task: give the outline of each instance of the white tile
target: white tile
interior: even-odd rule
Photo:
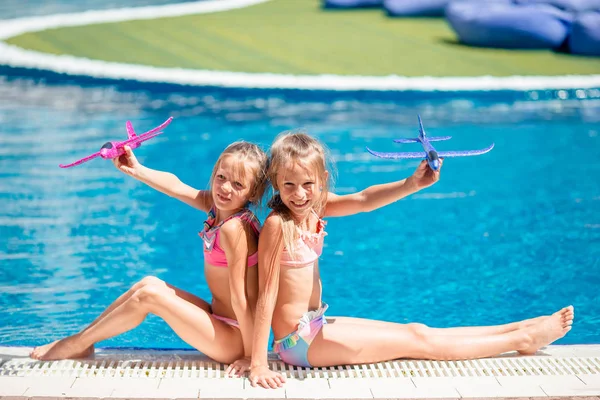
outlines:
[[[200,394],[200,398],[242,398],[244,391],[244,383],[245,379],[241,378],[218,378],[214,379],[196,379],[199,384]]]
[[[369,387],[374,398],[396,398],[396,396],[405,397],[413,397],[415,393],[416,387],[410,378],[369,378],[364,380],[369,381]]]
[[[125,388],[148,388],[148,387],[156,389],[159,385],[161,379],[151,378],[139,378],[105,377],[100,377],[92,378],[85,377],[81,378],[77,378],[73,385],[73,388],[87,388],[91,389],[100,388],[110,388],[114,389]]]
[[[442,397],[446,395],[449,397],[461,397],[462,393],[461,390],[467,392],[472,388],[497,388],[501,386],[494,377],[431,377],[427,378],[421,377],[413,377],[412,379],[419,393],[419,397],[427,396],[432,397]]]
[[[242,378],[197,378],[196,381],[199,385],[198,387],[201,389],[244,389],[246,379]]]
[[[370,388],[377,387],[397,387],[402,386],[415,387],[415,385],[411,378],[403,377],[397,378],[363,378],[362,380],[366,382]]]
[[[530,385],[510,386],[497,386],[473,385],[475,386],[464,385],[457,389],[457,390],[463,398],[501,397],[503,398],[518,397],[546,397],[546,395],[539,385],[531,384]]]
[[[403,391],[409,397],[414,394],[415,387],[410,378],[341,378],[339,379],[330,379],[329,382],[332,389],[331,394],[333,398],[348,396],[351,398],[376,398],[389,397]]]
[[[409,399],[426,398],[430,399],[435,398],[442,398],[446,399],[453,398],[459,398],[460,395],[454,388],[446,386],[423,386],[418,388],[413,386],[406,385],[396,386],[397,387],[389,386],[375,387],[371,389],[374,398],[379,399],[385,398],[388,399],[392,398],[397,399]]]
[[[594,388],[593,386],[589,386],[575,376],[571,375],[564,376],[553,376],[551,381],[545,382],[540,385],[543,391],[549,396],[572,396],[595,395],[600,394],[600,388]]]
[[[192,388],[196,390],[200,389],[206,379],[196,378],[189,378],[167,379],[163,378],[160,382],[159,389],[163,390],[167,390],[183,388]]]
[[[161,390],[160,387],[156,393],[156,397],[167,399],[199,399],[199,389],[187,388],[174,389],[166,390]]]
[[[114,389],[110,396],[112,398],[148,398],[157,397],[158,387],[160,383],[160,379],[152,378],[128,378],[122,379],[106,379],[107,385],[111,385]]]
[[[320,378],[294,379],[288,378],[284,387],[287,398],[294,398],[298,399],[303,398],[309,399],[314,398],[320,398],[322,392],[330,389],[329,383],[328,379]]]
[[[157,388],[143,387],[119,388],[114,390],[111,394],[109,398],[124,399],[130,399],[143,398],[143,399],[159,397],[157,394],[158,390]]]
[[[400,378],[404,383],[395,387],[376,387],[372,389],[373,395],[378,398],[388,397],[386,398],[400,398],[456,398],[461,397],[455,387],[453,378],[427,378],[415,377],[413,378]],[[413,388],[408,384],[408,380],[412,383]]]
[[[558,384],[546,385],[542,385],[543,391],[549,396],[600,396],[600,387],[589,387],[585,386],[581,387],[565,387]]]
[[[370,390],[370,381],[365,378],[341,378],[337,379],[329,379],[329,384],[331,389],[338,390],[352,390],[365,388]]]
[[[581,380],[587,385],[596,387],[600,387],[600,374],[597,374],[593,375],[577,375],[577,377]]]
[[[176,378],[167,379],[163,378],[160,383],[158,390],[162,397],[167,398],[189,399],[198,398],[203,379],[193,378]]]
[[[552,381],[541,385],[542,389],[549,396],[596,396],[600,395],[600,375],[582,375],[576,376],[570,375],[568,376],[554,376]]]
[[[557,376],[553,375],[533,375],[531,376],[497,376],[496,378],[501,386],[510,386],[529,385],[534,384],[538,386],[545,383],[551,383],[556,382]],[[573,376],[564,377],[567,379],[564,383],[575,382],[576,384],[577,378]],[[559,380],[562,377],[558,377]]]
[[[445,385],[449,385],[455,388],[462,397],[503,397],[502,391],[507,389],[502,387],[495,377],[455,377],[451,378],[429,378],[433,381],[438,381],[438,384]],[[544,395],[540,388],[538,395],[539,394]]]
[[[45,397],[60,397],[65,396],[67,390],[71,388],[76,378],[54,377],[28,377],[23,378],[29,382],[29,387],[24,394],[25,396],[30,397],[44,396]]]
[[[556,376],[542,375],[537,375],[535,376],[507,376],[509,377],[502,376],[496,377],[503,389],[502,390],[503,397],[545,397],[546,393],[542,390],[541,385],[545,383],[552,383],[556,381]],[[572,381],[569,377],[567,381]]]
[[[373,395],[371,391],[369,380],[362,378],[342,378],[338,379],[329,379],[330,389],[325,390],[318,393],[321,398],[333,399],[337,398],[358,399],[372,399]]]
[[[246,398],[245,394],[243,389],[224,389],[220,390],[212,389],[201,389],[199,393],[200,398],[203,399],[209,398],[210,399],[214,398],[217,399],[223,398],[224,399],[241,399]]]
[[[0,396],[21,396],[29,387],[29,382],[25,378],[17,377],[0,377]]]
[[[245,393],[243,388],[239,387],[201,387],[199,393],[200,398],[246,398]]]
[[[249,384],[245,389],[243,389],[241,397],[254,399],[257,398],[274,398],[281,399],[286,397],[285,387],[274,389],[265,389],[261,387],[251,387]],[[203,395],[201,390],[201,397],[207,397]]]
[[[84,398],[88,397],[97,398],[101,398],[110,397],[113,392],[114,392],[114,388],[110,387],[104,387],[98,386],[93,388],[82,386],[77,387],[71,387],[65,391],[65,396],[75,398]]]

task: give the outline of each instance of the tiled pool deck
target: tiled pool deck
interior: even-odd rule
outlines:
[[[480,360],[457,362],[435,362],[412,360],[402,360],[371,365],[310,369],[287,367],[274,358],[270,366],[286,374],[287,382],[284,388],[272,390],[251,387],[247,379],[224,377],[224,367],[193,351],[97,350],[95,357],[90,359],[41,362],[29,359],[27,355],[30,349],[23,347],[0,347],[0,400],[38,398],[52,399],[57,398],[179,399],[216,398],[223,399],[276,398],[312,399],[433,398],[455,399],[462,398],[546,398],[584,396],[596,400],[600,400],[600,345],[579,345],[575,346],[550,346],[532,357],[519,357],[514,354]]]

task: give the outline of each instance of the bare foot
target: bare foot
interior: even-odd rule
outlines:
[[[519,323],[519,329],[523,329],[536,324],[551,317],[551,314],[524,320]],[[567,306],[558,311],[553,314],[554,315],[560,314],[562,318],[568,319],[569,317],[572,322],[574,315],[574,311],[573,306]]]
[[[71,336],[42,346],[34,348],[30,354],[30,358],[41,360],[57,360],[68,359],[85,358],[93,354],[94,354],[94,345],[81,349],[77,342],[78,340],[76,336]]]
[[[555,341],[565,336],[567,332],[571,330],[574,316],[574,311],[572,306],[564,308],[545,318],[538,320],[538,322],[525,329],[534,342],[526,349],[519,350],[519,353],[526,355],[535,354],[540,348],[550,344]]]

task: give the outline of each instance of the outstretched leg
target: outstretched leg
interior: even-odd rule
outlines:
[[[566,319],[560,312],[539,320],[529,326],[509,332],[478,335],[440,334],[441,329],[433,329],[421,324],[399,324],[376,321],[337,318],[325,325],[309,346],[308,361],[315,367],[378,362],[401,358],[444,360],[472,359],[492,356],[511,351],[519,351],[525,354],[533,354],[540,348],[564,336],[571,328],[572,319]]]
[[[93,345],[98,342],[128,331],[138,326],[150,312],[164,319],[177,334],[185,341],[210,357],[219,361],[230,362],[244,354],[240,331],[216,319],[210,313],[210,306],[205,302],[158,280],[142,285],[132,287],[133,292],[122,296],[106,312],[91,325],[79,333],[38,349],[32,353],[32,357],[47,360],[83,357],[93,351]]]
[[[108,307],[89,325],[81,332],[83,332],[95,326],[100,321],[108,315],[115,309],[128,300],[139,290],[148,286],[157,286],[161,287],[165,286],[171,288],[177,296],[205,310],[210,313],[210,304],[198,297],[190,293],[177,288],[169,284],[154,276],[147,276],[135,284],[127,291],[118,298]],[[46,359],[46,354],[57,344],[62,341],[60,339],[45,345],[36,347],[30,352],[30,357],[36,359]],[[84,358],[94,353],[94,348],[92,344],[89,348],[85,349],[80,353],[71,355],[72,358]]]
[[[573,306],[567,306],[551,315],[547,315],[524,320],[516,322],[499,325],[487,326],[473,326],[442,328],[437,328],[429,327],[434,333],[439,335],[458,336],[471,336],[492,335],[506,333],[529,327],[553,316],[568,324],[572,324],[574,317],[574,311]],[[364,319],[348,317],[331,317],[334,318],[341,318],[355,324],[377,325],[383,329],[387,326],[388,322]]]

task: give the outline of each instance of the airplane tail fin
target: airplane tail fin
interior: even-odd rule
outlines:
[[[451,139],[451,136],[439,136],[437,137],[428,137],[428,140],[431,142],[436,141],[440,141],[447,140]]]
[[[128,136],[128,139],[131,139],[137,137],[137,136],[130,121],[127,121],[126,124],[126,128]]]
[[[419,130],[419,137],[425,137],[426,135],[425,131],[423,127],[422,121],[420,116],[418,113]]]

